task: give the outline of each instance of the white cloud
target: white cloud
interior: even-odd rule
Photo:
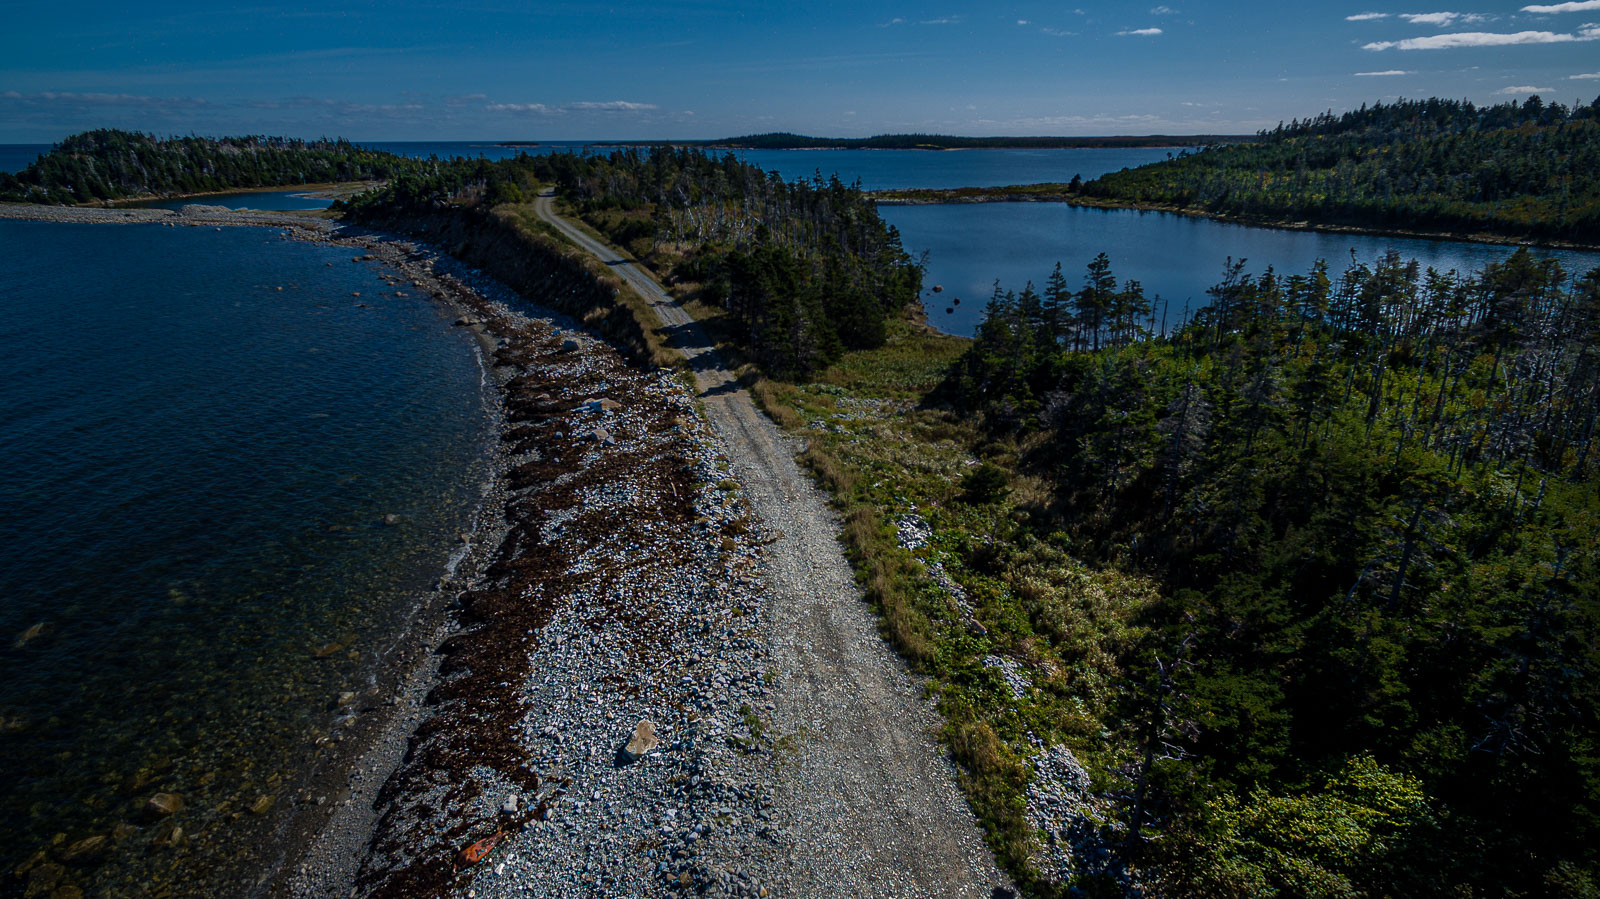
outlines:
[[[881,23],[876,27],[885,28],[896,25],[903,24],[907,21],[901,17],[895,17],[887,22]]]
[[[1413,24],[1430,25],[1441,27],[1448,27],[1458,22],[1469,24],[1485,21],[1487,17],[1481,14],[1452,12],[1435,12],[1431,13],[1407,13],[1399,14],[1401,18]]]
[[[1020,26],[1025,26],[1030,24],[1030,21],[1025,19],[1016,19],[1016,24]]]
[[[209,105],[206,99],[194,97],[155,97],[139,95],[90,92],[85,93],[49,91],[25,94],[14,90],[0,91],[0,100],[30,106],[78,106],[123,107],[150,109],[190,109]]]
[[[1586,73],[1569,76],[1567,80],[1591,80],[1600,79],[1600,73]]]
[[[540,103],[507,103],[489,104],[484,107],[487,111],[498,112],[523,112],[541,115],[560,115],[570,112],[581,111],[628,112],[657,110],[659,105],[618,100],[616,101],[581,101],[552,106]]]
[[[541,114],[554,114],[557,109],[543,104],[512,104],[489,104],[484,107],[487,111],[502,112],[531,112]]]
[[[1348,21],[1366,21],[1379,20],[1388,18],[1390,14],[1377,12],[1367,12],[1347,16],[1344,18]]]
[[[1151,15],[1177,15],[1179,11],[1165,5],[1158,5],[1150,10]]]
[[[1512,33],[1473,32],[1451,33],[1393,41],[1374,42],[1363,45],[1363,49],[1374,51],[1397,49],[1403,51],[1449,49],[1469,47],[1479,47],[1578,42],[1600,40],[1600,25],[1585,25],[1577,34],[1540,31],[1525,31]]]
[[[1550,5],[1530,5],[1522,7],[1523,12],[1543,14],[1600,10],[1600,0],[1576,0],[1576,2],[1566,2]]]
[[[1115,33],[1120,36],[1151,36],[1163,34],[1163,30],[1160,28],[1152,27],[1119,31]]]
[[[1361,72],[1353,73],[1357,77],[1378,77],[1399,76],[1415,74],[1415,72],[1403,70],[1387,70],[1383,71],[1377,71]]]
[[[957,24],[962,23],[964,16],[956,16],[942,17],[933,19],[920,21],[919,24],[924,25],[934,25]]]
[[[1523,86],[1510,86],[1493,92],[1498,95],[1517,95],[1517,96],[1540,93],[1549,93],[1554,89],[1547,87]]]
[[[1070,31],[1048,27],[1045,27],[1040,30],[1045,34],[1058,37],[1075,36],[1077,32]]]
[[[562,108],[574,110],[631,111],[643,111],[660,109],[658,105],[617,100],[615,101],[583,101],[567,104]]]

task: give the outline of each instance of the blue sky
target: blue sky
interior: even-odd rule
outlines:
[[[481,2],[456,4],[329,2],[316,5],[218,7],[210,3],[28,3],[7,11],[9,37],[0,67],[0,142],[48,142],[85,127],[116,126],[160,133],[336,135],[368,140],[694,138],[779,130],[849,136],[912,131],[982,135],[1248,132],[1286,119],[1393,97],[1460,96],[1485,104],[1537,91],[1548,100],[1589,102],[1600,92],[1600,0],[1542,4],[1394,5],[1384,0],[1123,3],[751,2]]]

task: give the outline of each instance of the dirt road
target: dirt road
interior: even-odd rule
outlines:
[[[774,769],[772,793],[784,836],[766,860],[788,895],[978,897],[1007,896],[1012,885],[998,870],[956,781],[956,770],[933,736],[939,719],[923,697],[920,684],[881,638],[839,543],[838,517],[794,460],[795,449],[736,382],[694,321],[647,272],[555,213],[552,198],[547,193],[536,200],[538,216],[606,264],[641,294],[675,335],[674,345],[689,359],[701,398],[753,509],[776,540],[766,551],[768,657],[777,678],[772,726],[799,737],[795,757]]]

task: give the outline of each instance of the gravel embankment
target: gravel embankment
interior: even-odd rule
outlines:
[[[0,203],[0,219],[6,219],[73,224],[162,224],[168,226],[242,226],[295,227],[326,234],[334,227],[330,221],[288,212],[237,210],[198,203],[184,206],[179,210],[139,208],[72,207],[9,203]]]

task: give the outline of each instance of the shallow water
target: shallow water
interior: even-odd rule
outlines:
[[[470,341],[425,297],[397,298],[370,264],[352,264],[349,250],[285,241],[274,230],[0,223],[0,473],[0,719],[0,765],[8,782],[0,801],[0,880],[51,841],[51,873],[91,894],[132,895],[168,883],[180,895],[239,894],[208,879],[260,866],[264,844],[339,714],[338,696],[367,689],[375,657],[443,567],[479,496],[491,436],[482,368]],[[138,811],[157,791],[181,794],[185,810],[160,823]],[[111,848],[74,860],[66,847],[100,835]],[[246,808],[271,801],[265,815]]]
[[[218,206],[234,209],[247,209],[261,211],[290,211],[326,209],[332,205],[331,199],[304,196],[305,188],[239,192],[180,199],[141,201],[130,205],[134,207],[176,209],[191,204]]]
[[[924,301],[930,323],[948,333],[970,336],[975,332],[997,279],[1003,289],[1020,291],[1029,280],[1040,290],[1058,260],[1072,290],[1082,289],[1085,265],[1100,251],[1108,253],[1119,280],[1139,279],[1149,297],[1161,296],[1156,312],[1158,328],[1166,304],[1168,328],[1206,302],[1205,291],[1219,280],[1227,258],[1247,258],[1249,271],[1260,273],[1270,264],[1280,273],[1305,273],[1319,257],[1328,260],[1335,275],[1350,264],[1351,255],[1370,264],[1391,248],[1441,270],[1476,271],[1509,255],[1515,248],[1498,245],[1258,228],[1166,213],[1084,208],[1058,203],[996,203],[879,207],[882,218],[899,229],[905,248],[914,255],[928,252]],[[1548,250],[1572,273],[1600,266],[1600,253]],[[935,285],[944,288],[938,295],[928,291]]]

